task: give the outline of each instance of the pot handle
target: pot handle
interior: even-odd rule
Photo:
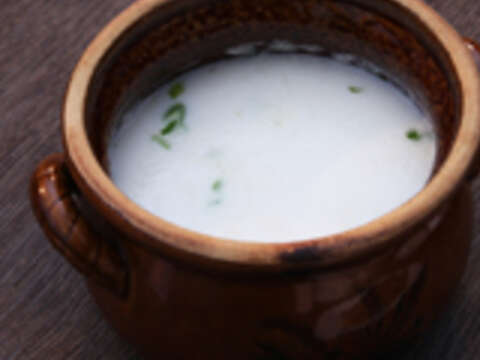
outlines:
[[[78,196],[78,191],[66,165],[64,154],[52,154],[39,164],[31,179],[30,186],[30,198],[35,215],[44,232],[52,244],[77,270],[88,278],[93,279],[96,283],[113,291],[120,296],[124,296],[127,289],[127,271],[124,263],[116,250],[107,242],[90,226],[82,215],[73,197]]]
[[[473,57],[478,68],[480,71],[480,44],[474,40],[469,38],[464,38],[464,40]],[[478,150],[476,154],[470,171],[468,175],[468,180],[473,181],[480,176],[480,150]]]

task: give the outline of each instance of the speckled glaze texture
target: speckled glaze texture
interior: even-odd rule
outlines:
[[[52,155],[41,163],[32,178],[30,191],[34,212],[51,242],[87,279],[93,297],[113,327],[148,359],[230,359],[234,360],[313,359],[333,360],[368,359],[398,345],[418,338],[446,305],[464,270],[472,234],[473,209],[469,181],[477,175],[479,158],[473,156],[461,174],[443,174],[442,182],[460,178],[438,205],[393,229],[377,232],[370,238],[350,235],[314,240],[295,246],[259,247],[240,261],[227,251],[210,253],[205,249],[240,246],[180,231],[178,236],[167,227],[156,233],[144,230],[151,220],[143,216],[133,219],[128,212],[132,205],[124,198],[124,208],[99,190],[114,187],[99,176],[86,177],[86,172],[107,173],[106,144],[113,125],[128,106],[174,76],[196,66],[226,57],[227,48],[247,43],[256,43],[257,51],[262,51],[274,40],[285,40],[295,44],[319,45],[323,56],[340,53],[352,54],[380,67],[432,115],[440,142],[435,176],[449,157],[465,115],[462,108],[466,95],[479,97],[476,81],[469,89],[473,93],[465,94],[450,54],[415,12],[401,5],[411,0],[353,0],[349,1],[305,0],[185,0],[169,1],[143,0],[134,4],[112,28],[125,20],[128,24],[103,52],[90,77],[82,73],[87,65],[79,65],[70,89],[88,77],[86,96],[79,100],[67,94],[67,104],[77,101],[82,105],[81,122],[96,160],[104,168],[95,170],[87,158],[72,152],[80,133],[69,133],[70,112],[65,111],[63,120],[66,155]],[[86,53],[85,59],[92,58],[109,35],[106,31]],[[355,249],[355,241],[372,242],[360,250]],[[431,11],[418,3],[418,12]],[[139,18],[128,16],[147,9]],[[475,142],[472,153],[479,151]]]

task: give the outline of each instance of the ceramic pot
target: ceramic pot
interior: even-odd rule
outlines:
[[[224,0],[143,0],[135,3],[109,24],[90,45],[73,73],[64,102],[63,120],[64,153],[52,155],[39,165],[31,181],[32,207],[49,240],[86,277],[92,295],[113,327],[149,359],[354,359],[375,355],[420,335],[444,307],[464,271],[472,232],[473,209],[470,182],[476,176],[480,126],[480,86],[472,51],[475,45],[465,42],[441,17],[421,1],[411,0]],[[321,46],[322,54],[347,53],[380,66],[432,115],[439,141],[435,170],[428,185],[414,199],[369,224],[338,235],[285,244],[244,243],[202,235],[176,226],[150,214],[125,197],[109,179],[104,152],[112,124],[132,104],[169,79],[197,65],[225,58],[230,48],[253,42],[259,51],[275,40]]]

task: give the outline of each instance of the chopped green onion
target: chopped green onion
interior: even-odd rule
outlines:
[[[152,136],[152,140],[154,141],[163,147],[168,150],[169,149],[171,148],[171,144],[167,141],[160,135],[158,134],[156,134]]]
[[[165,112],[163,119],[164,117],[164,120],[178,120],[181,125],[185,119],[186,109],[185,105],[181,103],[177,103],[173,105]]]
[[[411,130],[407,131],[406,136],[408,139],[415,141],[417,141],[421,140],[422,136],[418,131],[414,129],[409,129]]]
[[[173,99],[175,99],[184,93],[185,89],[182,83],[176,83],[172,85],[169,91],[169,96]]]
[[[349,90],[351,93],[358,94],[364,91],[364,89],[360,87],[356,86],[349,86]]]
[[[167,135],[174,131],[179,122],[178,120],[173,120],[164,127],[161,132],[162,135]]]
[[[212,190],[215,191],[220,191],[223,186],[223,181],[220,179],[216,180],[212,185]]]

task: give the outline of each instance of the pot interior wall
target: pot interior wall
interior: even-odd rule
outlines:
[[[360,0],[351,1],[297,0],[235,0],[223,1],[201,0],[166,1],[144,18],[129,28],[104,57],[93,78],[86,106],[86,126],[90,141],[98,158],[107,169],[105,150],[112,125],[133,103],[152,92],[155,88],[179,74],[202,64],[228,57],[228,49],[244,44],[257,43],[256,50],[261,51],[274,42],[279,40],[298,45],[316,45],[321,48],[320,55],[344,53],[354,55],[356,59],[362,59],[383,69],[385,74],[402,88],[408,91],[420,107],[432,115],[439,140],[436,170],[438,170],[451,148],[461,117],[461,94],[456,74],[448,55],[435,38],[417,18],[398,5],[388,1]]]

